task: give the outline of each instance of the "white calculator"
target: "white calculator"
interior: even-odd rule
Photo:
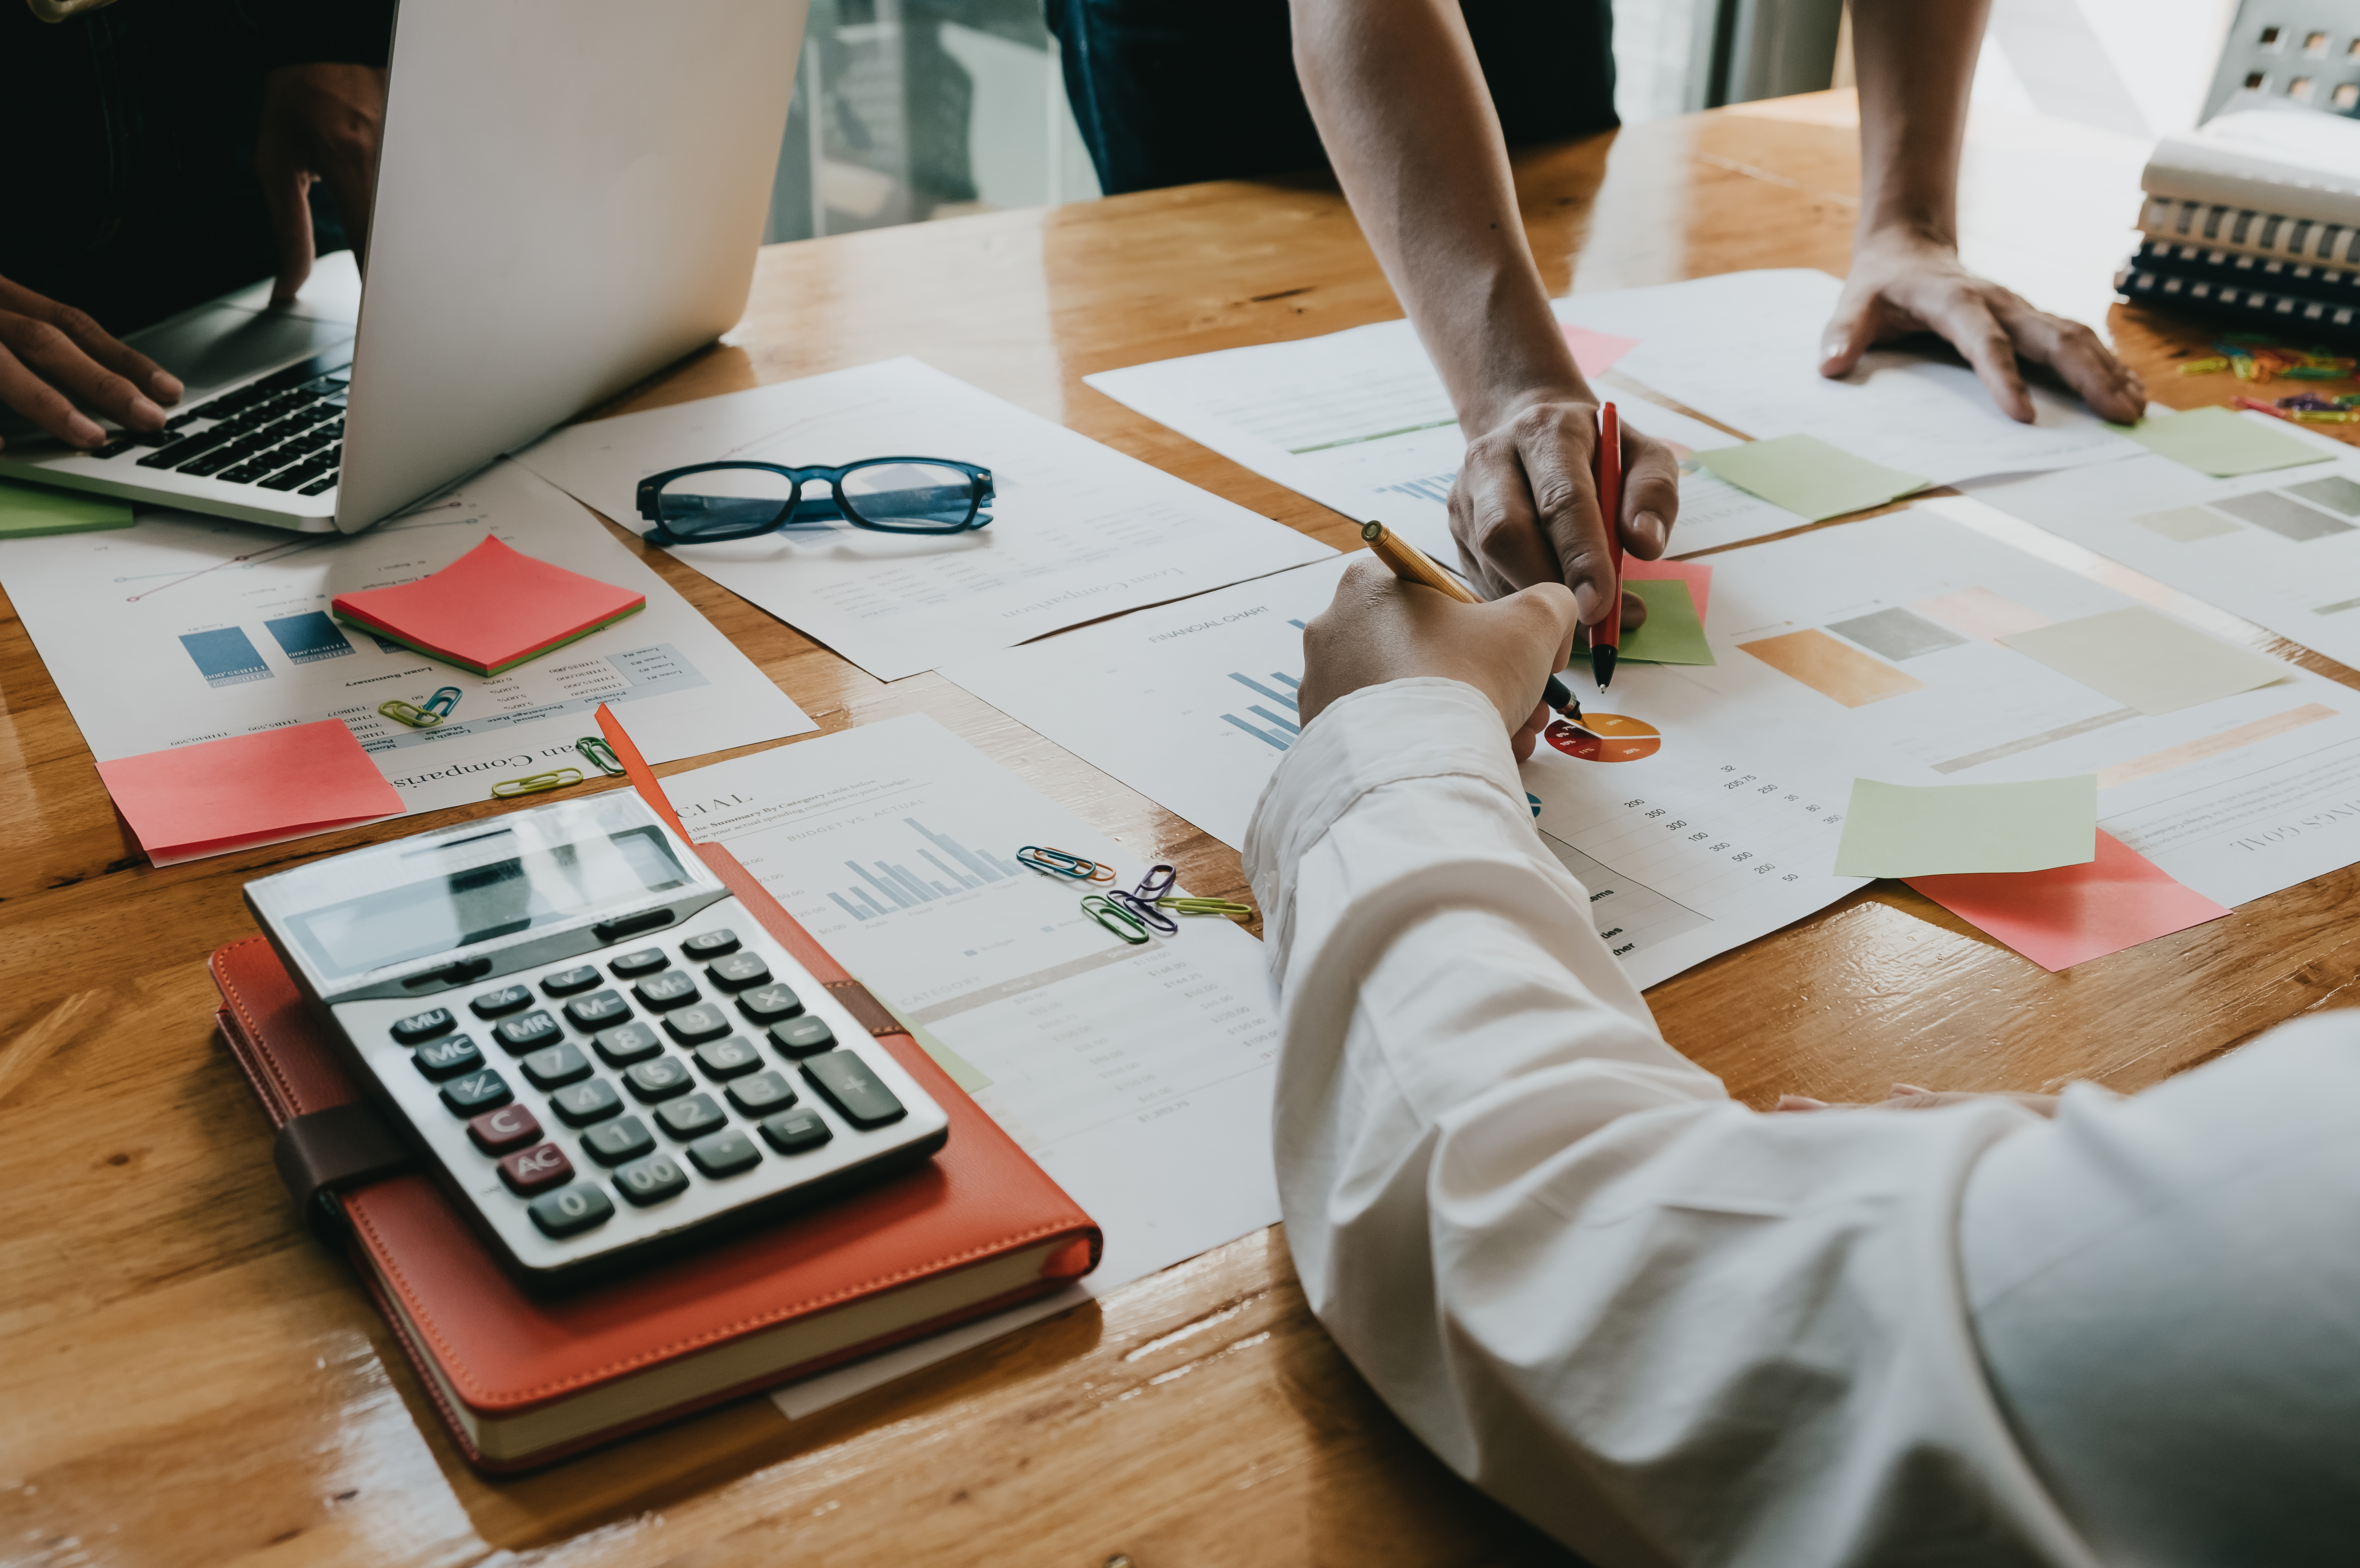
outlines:
[[[367,1092],[391,1116],[500,1257],[529,1284],[552,1285],[608,1276],[620,1265],[902,1171],[933,1156],[948,1134],[945,1113],[821,984],[802,968],[637,793],[614,791],[355,851],[247,884],[247,905]]]

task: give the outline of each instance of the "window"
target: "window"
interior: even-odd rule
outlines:
[[[2257,71],[2248,72],[2244,79],[2244,86],[2250,90],[2260,90],[2267,86],[2267,73]]]
[[[2310,77],[2297,77],[2289,82],[2287,91],[2288,96],[2298,101],[2308,101],[2311,95],[2312,81]]]
[[[2331,103],[2336,110],[2348,112],[2360,105],[2360,83],[2347,82],[2337,86],[2333,91]]]
[[[2282,46],[2282,29],[2277,27],[2266,27],[2261,30],[2258,42],[2261,48],[2274,49]]]
[[[2329,43],[2329,34],[2324,31],[2315,31],[2307,35],[2304,41],[2304,54],[2311,58],[2325,58]]]

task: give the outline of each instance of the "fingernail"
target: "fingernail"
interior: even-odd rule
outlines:
[[[101,427],[84,416],[75,413],[68,422],[67,439],[75,445],[85,447],[95,447],[104,443],[104,433]]]
[[[1811,1097],[1794,1094],[1782,1094],[1773,1109],[1783,1112],[1813,1111],[1827,1108],[1827,1103]]]
[[[149,390],[161,401],[168,404],[177,402],[184,392],[183,383],[168,373],[158,370],[149,379]]]
[[[1585,626],[1593,624],[1601,618],[1599,592],[1593,585],[1584,583],[1574,586],[1578,619]]]
[[[135,397],[129,405],[126,423],[160,428],[167,419],[161,408],[145,397]]]
[[[1652,549],[1660,552],[1667,541],[1668,528],[1660,516],[1651,511],[1642,511],[1634,519],[1634,528]]]

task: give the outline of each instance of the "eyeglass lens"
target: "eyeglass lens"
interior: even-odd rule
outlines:
[[[868,522],[889,528],[952,529],[965,526],[975,509],[976,481],[959,469],[921,463],[890,463],[858,466],[843,476],[839,493],[847,508]]]
[[[722,468],[694,472],[671,482],[656,497],[658,516],[664,527],[682,539],[723,539],[758,535],[777,526],[795,495],[795,481],[784,474],[758,468]]]

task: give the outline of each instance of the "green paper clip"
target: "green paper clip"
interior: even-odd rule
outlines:
[[[628,771],[620,762],[607,742],[601,736],[585,736],[576,741],[576,750],[603,774],[611,777],[624,776]]]
[[[569,767],[500,781],[494,785],[491,793],[493,799],[503,800],[569,787],[582,782],[585,776],[580,769]]]
[[[450,687],[437,689],[423,705],[425,710],[442,717],[449,717],[463,695],[461,689]]]
[[[378,714],[413,728],[422,729],[433,727],[442,722],[443,715],[398,699],[383,702],[377,708]]]
[[[1154,900],[1157,907],[1186,914],[1215,914],[1234,917],[1251,917],[1254,912],[1251,906],[1240,902],[1209,898],[1182,897],[1166,897]]]
[[[1151,938],[1145,927],[1129,911],[1122,909],[1103,895],[1088,895],[1080,899],[1081,908],[1105,929],[1128,944],[1142,945],[1149,942]]]

